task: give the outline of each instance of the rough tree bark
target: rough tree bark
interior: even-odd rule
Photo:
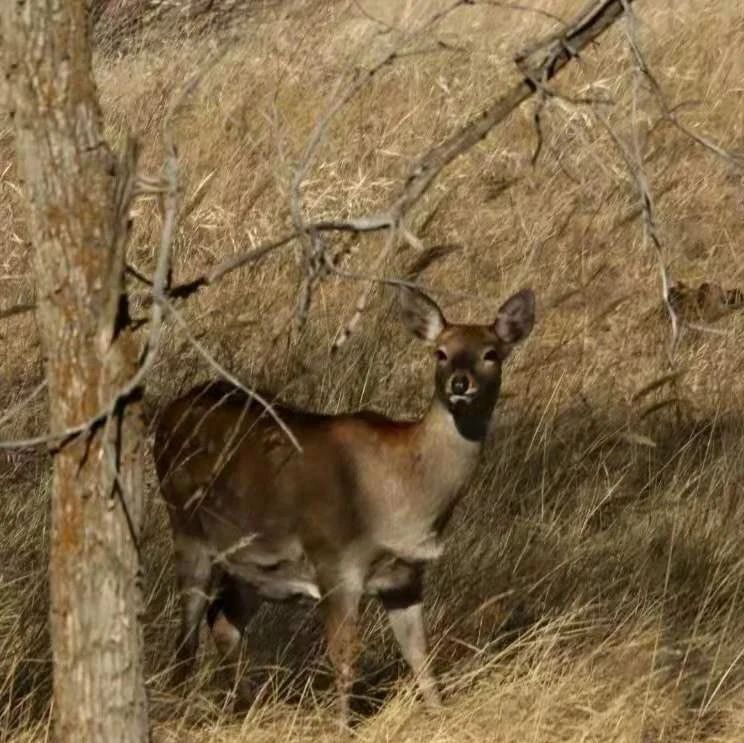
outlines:
[[[89,419],[116,399],[116,392],[136,369],[138,350],[126,324],[121,192],[131,180],[132,156],[116,161],[105,141],[91,65],[88,18],[84,0],[4,0],[0,5],[3,60],[10,115],[15,125],[18,166],[28,194],[31,237],[35,251],[38,323],[46,356],[52,432],[58,432]],[[142,512],[142,470],[143,432],[139,390],[118,404],[112,416],[86,433],[62,442],[54,453],[50,582],[56,730],[59,741],[142,741],[148,738],[147,708],[142,666],[140,616],[142,603],[137,542]]]

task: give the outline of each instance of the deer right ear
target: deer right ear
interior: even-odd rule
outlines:
[[[411,332],[426,343],[433,344],[444,329],[447,324],[442,312],[436,302],[421,291],[407,286],[399,286],[399,295],[403,321]]]

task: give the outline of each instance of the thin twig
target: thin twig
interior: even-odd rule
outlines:
[[[678,118],[677,112],[681,106],[670,106],[662,87],[648,65],[639,43],[636,18],[630,4],[630,0],[621,0],[627,20],[627,33],[630,50],[635,61],[636,70],[647,80],[662,111],[662,116],[671,123],[690,139],[738,169],[744,169],[744,154],[731,152],[705,136],[695,132]]]
[[[36,308],[36,303],[20,303],[22,304],[15,305],[0,311],[0,320],[34,311]]]
[[[90,431],[107,422],[114,415],[122,401],[126,400],[139,388],[154,364],[162,332],[163,312],[170,261],[170,254],[177,211],[178,183],[178,163],[176,150],[170,130],[170,123],[184,97],[183,93],[173,104],[165,118],[163,127],[166,156],[164,167],[164,177],[167,187],[164,197],[164,215],[157,266],[152,281],[153,304],[148,337],[143,358],[136,372],[116,392],[110,402],[88,420],[59,432],[52,432],[35,437],[0,442],[0,450],[7,449],[28,448],[41,445],[52,445],[58,450],[86,431]],[[125,208],[120,204],[118,208]]]
[[[300,236],[296,230],[279,238],[265,242],[244,253],[240,253],[225,260],[208,273],[203,274],[192,280],[170,288],[168,294],[170,298],[185,299],[202,288],[216,283],[228,274],[246,265],[260,261],[268,255],[288,245]],[[380,213],[356,218],[342,219],[326,219],[306,224],[304,229],[317,232],[344,232],[356,234],[378,231],[389,227],[392,220],[388,213]]]
[[[415,160],[401,189],[388,210],[374,215],[338,220],[326,220],[304,224],[304,232],[343,231],[358,233],[390,230],[415,245],[418,239],[405,227],[405,218],[444,170],[455,160],[488,135],[494,127],[501,123],[520,105],[538,90],[535,80],[543,81],[543,85],[554,77],[587,46],[597,40],[623,13],[623,0],[604,0],[589,3],[568,23],[563,23],[559,31],[530,46],[517,59],[522,79],[509,90],[490,104],[482,113],[460,128],[443,142],[427,151]],[[211,285],[233,270],[262,258],[299,237],[299,231],[265,243],[243,255],[233,257],[211,272],[173,290],[173,296],[187,297],[202,287]],[[356,302],[354,315],[348,323],[352,326],[357,325],[371,291],[366,291]],[[428,21],[429,25],[454,8],[471,3],[463,0],[448,6]],[[387,239],[376,265],[381,264],[394,247]],[[366,73],[367,79],[383,66],[379,65]],[[340,342],[344,341],[348,324]]]
[[[710,334],[724,337],[733,335],[733,331],[726,331],[709,325],[687,321],[684,322],[685,327],[697,332]]]
[[[348,339],[354,331],[366,309],[373,290],[376,285],[376,281],[368,281],[367,285],[357,299],[352,316],[338,333],[331,347],[331,352],[335,353]],[[372,275],[378,273],[395,248],[398,230],[396,223],[389,228],[385,242],[372,267]]]
[[[595,112],[596,117],[610,137],[621,155],[634,182],[640,198],[644,228],[644,239],[650,241],[656,256],[660,278],[662,297],[664,305],[670,320],[671,331],[670,348],[670,359],[676,347],[679,333],[679,319],[677,313],[670,300],[670,293],[671,282],[664,258],[662,245],[657,232],[654,212],[653,201],[641,160],[638,152],[632,154],[620,137],[614,130],[605,116],[599,112]]]
[[[35,398],[39,394],[47,387],[47,381],[45,379],[35,387],[33,391],[26,396],[22,401],[6,412],[0,420],[0,427],[13,418]]]
[[[405,287],[414,289],[439,296],[444,296],[456,301],[470,300],[483,304],[487,303],[483,298],[471,293],[454,292],[422,284],[418,281],[419,275],[435,262],[449,255],[456,250],[461,249],[459,245],[445,245],[430,247],[425,254],[418,256],[409,267],[405,274],[405,278],[381,276],[365,272],[356,272],[342,269],[331,259],[327,259],[326,264],[327,271],[340,278],[389,286],[396,288]]]
[[[302,448],[296,437],[274,408],[271,403],[258,393],[246,386],[215,359],[213,355],[192,334],[187,322],[176,308],[165,299],[164,305],[170,315],[181,328],[190,344],[218,374],[246,394],[251,399],[255,399],[266,411],[284,433],[298,452],[302,452]]]

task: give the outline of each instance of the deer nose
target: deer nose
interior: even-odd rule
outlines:
[[[469,381],[466,375],[462,374],[459,374],[452,377],[451,384],[451,389],[453,394],[458,395],[464,395],[467,391],[469,387]]]

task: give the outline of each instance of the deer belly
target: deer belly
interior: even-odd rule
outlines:
[[[320,591],[318,587],[314,568],[307,559],[299,543],[292,542],[279,549],[267,549],[255,544],[238,551],[224,560],[224,567],[229,573],[251,585],[263,598],[276,601],[280,601],[298,597],[308,597],[316,600],[320,600]]]
[[[264,565],[252,563],[239,563],[232,561],[225,566],[228,572],[252,586],[263,598],[274,601],[282,601],[294,598],[305,597],[310,598],[316,601],[320,600],[320,592],[312,570],[305,564],[301,563],[281,562],[271,565]]]

